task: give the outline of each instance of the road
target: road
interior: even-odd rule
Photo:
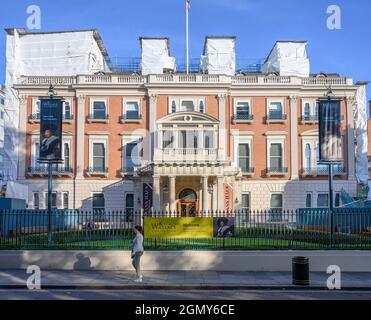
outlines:
[[[212,300],[288,300],[371,300],[371,291],[339,291],[311,290],[251,290],[218,290],[214,291],[206,290],[188,290],[182,291],[172,290],[168,291],[162,290],[42,290],[38,291],[20,290],[0,290],[0,300],[101,300],[200,300],[198,299]]]

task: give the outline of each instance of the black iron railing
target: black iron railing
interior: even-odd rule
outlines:
[[[155,238],[146,237],[146,230],[144,229],[144,244],[146,250],[251,250],[274,249],[371,249],[371,208],[336,208],[333,213],[333,233],[330,232],[330,216],[327,209],[301,209],[295,210],[273,209],[257,211],[245,210],[230,212],[194,212],[192,216],[213,218],[212,223],[216,227],[212,236],[204,238],[173,238],[169,237]],[[46,210],[18,210],[12,211],[0,210],[0,250],[8,250],[27,249],[31,250],[54,249],[72,250],[77,249],[122,249],[131,250],[133,234],[132,228],[136,225],[143,225],[146,217],[164,218],[179,218],[180,214],[176,213],[162,212],[107,211],[95,209],[87,211],[73,210],[53,210],[51,218],[52,234],[52,243],[48,244],[47,230],[48,222],[48,215]],[[220,221],[228,219],[229,233],[222,233]]]

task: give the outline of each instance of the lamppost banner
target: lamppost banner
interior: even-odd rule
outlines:
[[[62,160],[61,146],[62,136],[62,112],[63,100],[56,98],[42,98],[40,106],[40,139],[39,160],[42,161],[54,162],[58,162]]]
[[[324,99],[318,101],[319,105],[319,162],[326,162],[343,161],[342,151],[341,130],[341,100],[335,99]]]

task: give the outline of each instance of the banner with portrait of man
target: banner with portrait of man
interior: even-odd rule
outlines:
[[[342,149],[341,126],[341,100],[337,99],[323,99],[318,101],[319,105],[319,162],[338,162],[343,160]]]
[[[40,98],[40,141],[39,160],[42,162],[58,162],[62,161],[61,143],[62,139],[62,116],[63,100],[58,98]]]

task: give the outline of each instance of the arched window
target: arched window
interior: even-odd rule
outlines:
[[[199,107],[199,112],[204,113],[205,111],[204,104],[203,100],[200,100]]]
[[[311,147],[309,143],[307,145],[306,143],[305,152],[305,168],[310,169],[311,167]]]
[[[176,104],[174,100],[173,99],[171,106],[171,112],[174,113],[176,112]]]
[[[184,190],[180,192],[179,197],[180,200],[196,200],[197,198],[197,194],[191,189],[184,189]]]

